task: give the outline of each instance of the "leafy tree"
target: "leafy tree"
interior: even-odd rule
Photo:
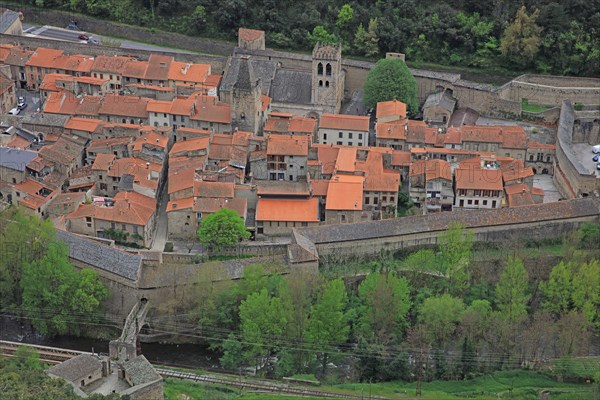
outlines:
[[[344,4],[341,8],[339,12],[337,17],[336,24],[339,29],[343,29],[350,25],[354,18],[354,11],[352,7],[348,4]]]
[[[93,320],[93,316],[99,310],[101,301],[108,296],[108,291],[98,279],[96,272],[89,270],[83,270],[79,273],[75,272],[67,257],[68,252],[65,244],[56,244],[49,250],[45,256],[26,265],[21,280],[21,285],[23,292],[23,306],[26,315],[30,317],[35,328],[43,334],[64,334],[68,332],[77,333],[77,322]],[[71,320],[73,315],[77,315],[76,321]]]
[[[543,282],[540,287],[541,291],[544,295],[546,299],[543,304],[544,308],[552,312],[557,316],[569,311],[572,307],[573,279],[573,264],[561,262],[552,269],[548,282]]]
[[[378,22],[377,18],[372,18],[369,22],[368,29],[366,32],[362,24],[359,25],[355,34],[354,41],[354,45],[356,52],[367,57],[373,57],[379,53],[379,48],[378,43],[379,39],[377,35],[377,30]]]
[[[448,226],[448,229],[439,236],[439,247],[441,254],[441,260],[443,267],[443,272],[448,276],[448,286],[451,291],[455,293],[461,293],[468,287],[470,276],[468,268],[472,253],[473,236],[471,232],[465,232],[461,223],[453,223]]]
[[[523,66],[529,65],[536,55],[539,49],[541,28],[536,24],[536,20],[539,15],[539,9],[529,16],[524,5],[518,11],[514,20],[511,24],[507,26],[501,39],[500,48],[502,55],[510,61]]]
[[[444,348],[448,340],[454,333],[462,317],[464,310],[464,305],[461,299],[453,297],[448,294],[430,298],[425,300],[419,311],[419,322],[424,325],[431,341],[436,344],[438,348]]]
[[[597,249],[600,245],[600,226],[592,222],[584,222],[580,227],[577,232],[578,244],[579,249],[585,249],[590,250]]]
[[[206,10],[202,5],[198,5],[194,10],[194,11],[191,16],[192,18],[193,25],[197,33],[198,32],[199,33],[204,31],[206,27],[206,16],[207,18]]]
[[[338,37],[334,34],[327,31],[326,28],[321,25],[317,25],[312,32],[308,34],[308,40],[313,46],[317,43],[330,44],[338,44],[340,41]]]
[[[0,216],[0,243],[2,243],[2,251],[0,259],[0,290],[1,294],[0,301],[0,306],[20,305],[22,300],[22,289],[20,283],[24,267],[29,263],[42,257],[55,242],[55,231],[50,221],[26,215],[11,207],[3,212]]]
[[[201,243],[214,248],[218,251],[228,246],[233,246],[241,241],[250,237],[250,233],[246,231],[245,223],[239,216],[236,211],[224,208],[204,218],[198,232],[198,237]]]
[[[489,319],[491,315],[492,311],[489,301],[485,300],[474,300],[465,310],[462,316],[461,326],[463,332],[472,344],[484,337],[485,329],[487,328]]]
[[[573,285],[572,300],[575,307],[583,313],[588,323],[597,328],[600,327],[600,260],[592,260],[586,263],[583,263],[573,277]]]
[[[412,74],[402,59],[380,59],[376,65],[368,74],[364,87],[364,96],[365,104],[369,107],[375,107],[378,102],[393,100],[395,99],[404,102],[412,113],[418,112],[417,88],[416,81]]]
[[[528,286],[528,275],[521,260],[517,257],[513,257],[508,260],[507,265],[501,275],[500,280],[496,287],[496,304],[501,314],[510,321],[515,321],[527,315],[527,304],[530,296],[527,294]]]
[[[260,291],[249,295],[239,306],[240,326],[244,343],[247,348],[246,354],[248,358],[255,359],[257,368],[259,367],[263,358],[267,356],[276,348],[279,341],[277,340],[282,334],[287,322],[285,318],[283,307],[279,298],[273,297],[269,295],[265,288]]]
[[[384,345],[395,341],[400,338],[407,324],[406,317],[411,305],[408,284],[405,278],[399,278],[393,273],[384,273],[376,272],[368,275],[358,288],[359,304],[357,330],[358,335],[366,338],[370,341]]]
[[[322,372],[325,376],[328,360],[328,353],[332,347],[341,343],[347,340],[349,331],[349,327],[344,312],[347,300],[347,296],[343,281],[339,278],[328,282],[323,292],[312,309],[309,317],[306,337],[321,355],[322,367]]]
[[[243,350],[242,345],[233,332],[231,332],[223,343],[222,347],[223,355],[220,359],[221,365],[225,368],[231,370],[236,370],[242,364],[243,360]]]

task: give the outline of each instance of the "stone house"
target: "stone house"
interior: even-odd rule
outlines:
[[[23,89],[27,87],[27,79],[26,64],[30,57],[34,52],[30,50],[24,50],[17,47],[11,47],[6,57],[3,61],[5,64],[10,66],[12,79],[16,82],[16,87]]]
[[[401,121],[406,119],[406,104],[400,101],[396,100],[392,100],[388,101],[378,102],[376,106],[376,117],[377,123],[385,123],[397,121]]]
[[[117,233],[126,237],[122,241],[136,243],[145,247],[150,247],[155,223],[156,199],[134,192],[122,192],[117,193],[111,202],[105,202],[81,205],[73,212],[66,216],[68,223],[67,228],[71,232],[102,238],[115,238]]]
[[[9,112],[12,108],[16,107],[17,103],[16,91],[15,82],[2,72],[0,70],[0,113],[5,114]]]
[[[0,11],[0,34],[19,36],[23,35],[22,23],[23,15],[21,12],[16,12],[8,9],[2,8]]]
[[[308,150],[310,145],[310,138],[305,136],[281,135],[270,135],[267,140],[267,168],[269,180],[283,180],[292,181],[305,180],[307,171]]]
[[[413,162],[410,168],[409,187],[409,191],[411,199],[417,207],[422,208],[426,207],[427,211],[451,211],[454,203],[453,177],[450,165],[447,161],[437,159],[432,160],[420,160]]]
[[[257,234],[263,234],[266,236],[290,235],[293,228],[300,227],[317,226],[320,222],[319,201],[317,197],[312,197],[307,199],[275,199],[259,198],[256,213],[256,224]]]
[[[320,144],[332,144],[350,146],[367,146],[369,137],[369,117],[365,116],[359,116],[335,114],[324,114],[320,117],[318,135]]]
[[[331,178],[327,190],[325,210],[325,224],[339,224],[359,222],[369,220],[370,213],[363,211],[363,195],[364,177],[355,175],[336,175]]]
[[[456,106],[456,101],[449,90],[445,89],[446,90],[438,91],[428,96],[423,106],[423,119],[427,124],[431,125],[447,127]]]
[[[129,152],[128,146],[133,139],[129,137],[116,137],[116,138],[92,140],[86,148],[86,164],[93,164],[98,154],[113,154],[117,158],[126,158],[131,156]]]
[[[277,134],[286,135],[286,134],[293,135],[309,136],[313,142],[317,142],[317,131],[318,121],[313,118],[295,116],[289,113],[271,113],[263,129],[265,136]]]
[[[407,120],[397,120],[399,121],[387,122],[377,122],[376,127],[376,147],[389,147],[398,150],[402,150],[406,148],[406,134],[408,129]]]
[[[18,184],[14,185],[13,202],[16,201],[18,205],[22,206],[25,211],[33,215],[43,218],[47,216],[47,208],[53,198],[57,196],[60,192],[52,189],[41,183],[30,179],[28,179]]]
[[[250,50],[265,50],[265,32],[261,30],[250,29],[246,28],[239,28],[238,33],[238,47]]]
[[[95,78],[104,79],[108,79],[108,89],[111,91],[123,89],[123,72],[127,63],[133,60],[133,58],[125,56],[116,56],[118,55],[110,56],[98,55],[95,59],[90,69],[90,75]]]
[[[455,208],[476,209],[492,209],[501,208],[503,203],[503,191],[502,170],[492,163],[487,165],[466,164],[454,170],[455,178]]]
[[[17,149],[5,147],[0,147],[0,180],[12,184],[17,184],[22,182],[28,177],[27,166],[28,164],[38,156],[37,152],[26,150]]]
[[[536,174],[554,174],[554,170],[553,166],[556,152],[556,144],[548,144],[536,142],[528,142],[525,160],[525,165],[531,167],[535,175]]]

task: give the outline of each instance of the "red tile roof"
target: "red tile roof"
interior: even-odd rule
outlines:
[[[369,151],[366,161],[356,163],[357,170],[362,171],[365,177],[364,188],[365,191],[374,191],[397,192],[400,185],[400,175],[398,171],[394,170],[385,170],[383,164],[383,157],[382,153],[374,151]]]
[[[191,152],[200,150],[207,149],[209,145],[209,137],[203,138],[197,138],[191,139],[184,141],[178,142],[173,145],[169,153],[170,156],[176,156],[179,154]]]
[[[528,142],[527,148],[545,149],[550,150],[554,150],[556,149],[556,145],[554,144],[548,144],[537,142]]]
[[[170,63],[168,74],[168,79],[171,80],[192,83],[204,83],[211,71],[211,64],[197,64],[174,61]]]
[[[406,104],[400,101],[396,100],[392,100],[390,101],[378,102],[376,109],[376,118],[382,118],[387,117],[398,116],[398,118],[406,118]]]
[[[131,57],[121,56],[108,56],[98,55],[95,59],[93,65],[92,63],[91,71],[103,72],[110,73],[118,74],[122,74],[125,69],[125,65],[133,59]]]
[[[498,169],[483,169],[478,167],[468,168],[461,168],[454,169],[456,180],[456,189],[494,190],[503,191],[502,172]]]
[[[200,181],[196,181],[194,187],[194,196],[200,197],[219,198],[234,198],[234,182],[218,182]]]
[[[110,167],[116,158],[114,154],[106,154],[102,153],[97,155],[92,165],[92,169],[97,170],[108,171]]]
[[[329,185],[329,180],[311,180],[310,182],[310,186],[312,190],[312,195],[314,196],[325,197],[327,194],[328,189]]]
[[[64,54],[64,50],[58,50],[45,48],[39,47],[41,48],[37,48],[29,58],[25,65],[35,67],[52,68],[55,59]]]
[[[121,96],[114,94],[106,94],[103,98],[101,105],[98,111],[99,114],[121,116],[129,118],[140,118],[144,119],[148,118],[147,105],[150,99],[134,96]]]
[[[320,128],[329,129],[335,129],[359,131],[368,132],[369,128],[369,116],[360,116],[336,114],[322,114],[320,119],[319,126]]]
[[[297,222],[319,222],[319,203],[318,198],[314,197],[309,199],[266,199],[262,198],[258,199],[256,214],[256,221],[262,221]]]
[[[310,138],[304,136],[282,135],[269,135],[267,142],[267,154],[270,155],[307,156],[310,143]]]
[[[406,140],[406,133],[407,129],[406,120],[400,120],[398,121],[384,123],[378,122],[376,126],[376,139],[389,139]]]
[[[96,119],[84,118],[72,117],[65,123],[65,129],[69,129],[77,131],[88,132],[94,132],[100,127],[104,124],[104,121]]]
[[[408,166],[410,165],[411,157],[411,153],[406,151],[393,150],[392,157],[391,165],[394,166]]]
[[[452,181],[452,173],[450,165],[447,161],[436,159],[434,160],[418,160],[413,163],[410,167],[410,176],[414,176],[423,175],[425,167],[425,165],[427,170],[426,177],[427,180],[431,180],[440,178],[445,180]]]
[[[351,175],[335,175],[330,181],[327,193],[326,204],[326,210],[362,210],[363,193],[364,177]]]
[[[239,28],[238,33],[238,37],[243,40],[246,41],[253,41],[258,39],[262,36],[264,36],[265,32],[261,30],[250,29],[246,28]]]

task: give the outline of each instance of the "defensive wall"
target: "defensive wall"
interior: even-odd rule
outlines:
[[[522,240],[539,240],[564,237],[564,235],[577,229],[585,221],[600,222],[600,200],[592,197],[572,200],[513,208],[506,208],[494,210],[465,210],[431,214],[423,216],[415,216],[389,220],[294,229],[289,260],[290,265],[311,265],[324,262],[342,262],[349,259],[373,259],[396,251],[437,245],[439,236],[453,222],[460,222],[468,231],[473,232],[474,242],[512,242]]]
[[[588,168],[581,160],[582,155],[574,152],[574,145],[580,144],[591,145],[597,144],[600,139],[600,113],[592,111],[576,112],[569,100],[563,102],[560,113],[557,136],[556,156],[554,162],[554,173],[553,180],[564,198],[572,198],[591,195],[600,192],[600,179],[597,175],[595,169]],[[588,157],[587,153],[584,157]]]

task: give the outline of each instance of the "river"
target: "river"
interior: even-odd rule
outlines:
[[[99,353],[108,353],[108,341],[99,339],[69,336],[59,336],[51,338],[45,337],[34,330],[29,324],[25,324],[13,317],[0,315],[0,339],[4,340],[84,351],[93,351]],[[162,364],[184,368],[201,369],[221,370],[218,360],[219,355],[202,345],[192,344],[175,344],[141,343],[142,354],[153,364]]]

